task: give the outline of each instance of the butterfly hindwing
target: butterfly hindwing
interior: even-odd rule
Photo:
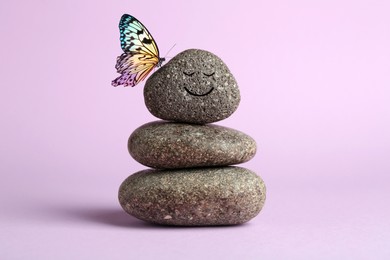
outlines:
[[[115,79],[112,83],[113,86],[117,86],[121,85],[126,86],[134,86],[144,79],[147,75],[151,72],[158,62],[158,58],[151,56],[143,54],[136,54],[124,53],[120,56],[118,56],[117,61],[116,68],[118,73],[123,74]]]
[[[116,71],[122,75],[111,82],[113,86],[123,85],[126,86],[134,86],[144,79],[152,71],[154,67],[158,65],[160,60],[158,48],[153,38],[144,25],[131,15],[124,14],[119,23],[121,47],[124,52],[121,56],[117,57]]]

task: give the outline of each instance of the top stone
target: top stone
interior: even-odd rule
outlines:
[[[202,124],[216,122],[224,119],[230,116],[238,107],[240,100],[240,93],[236,81],[226,65],[219,57],[207,51],[195,49],[189,49],[178,54],[153,74],[146,82],[144,89],[144,95],[145,103],[149,111],[155,116],[161,119],[180,122]]]

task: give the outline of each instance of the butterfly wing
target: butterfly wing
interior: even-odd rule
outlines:
[[[112,81],[112,85],[115,86],[123,85],[124,86],[134,86],[144,79],[145,79],[147,75],[151,72],[158,62],[158,58],[157,60],[152,56],[144,54],[138,54],[124,53],[117,58],[117,62],[116,66],[117,72],[122,75]]]
[[[124,52],[122,55],[117,58],[116,71],[122,75],[112,81],[112,86],[117,86],[121,85],[128,86],[134,86],[144,79],[153,69],[159,62],[159,50],[153,38],[144,25],[131,15],[124,14],[121,19],[119,24],[121,47]]]

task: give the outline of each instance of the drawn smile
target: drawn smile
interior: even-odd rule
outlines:
[[[214,89],[214,87],[211,87],[211,89],[205,93],[203,94],[199,94],[192,92],[186,87],[183,88],[191,95],[196,96],[205,96],[211,93]]]

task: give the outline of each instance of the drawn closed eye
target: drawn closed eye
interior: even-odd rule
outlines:
[[[206,76],[209,77],[214,75],[216,73],[214,72],[210,73],[209,74],[207,73],[202,73]]]
[[[188,76],[192,76],[195,72],[187,72],[183,71],[184,74]]]

